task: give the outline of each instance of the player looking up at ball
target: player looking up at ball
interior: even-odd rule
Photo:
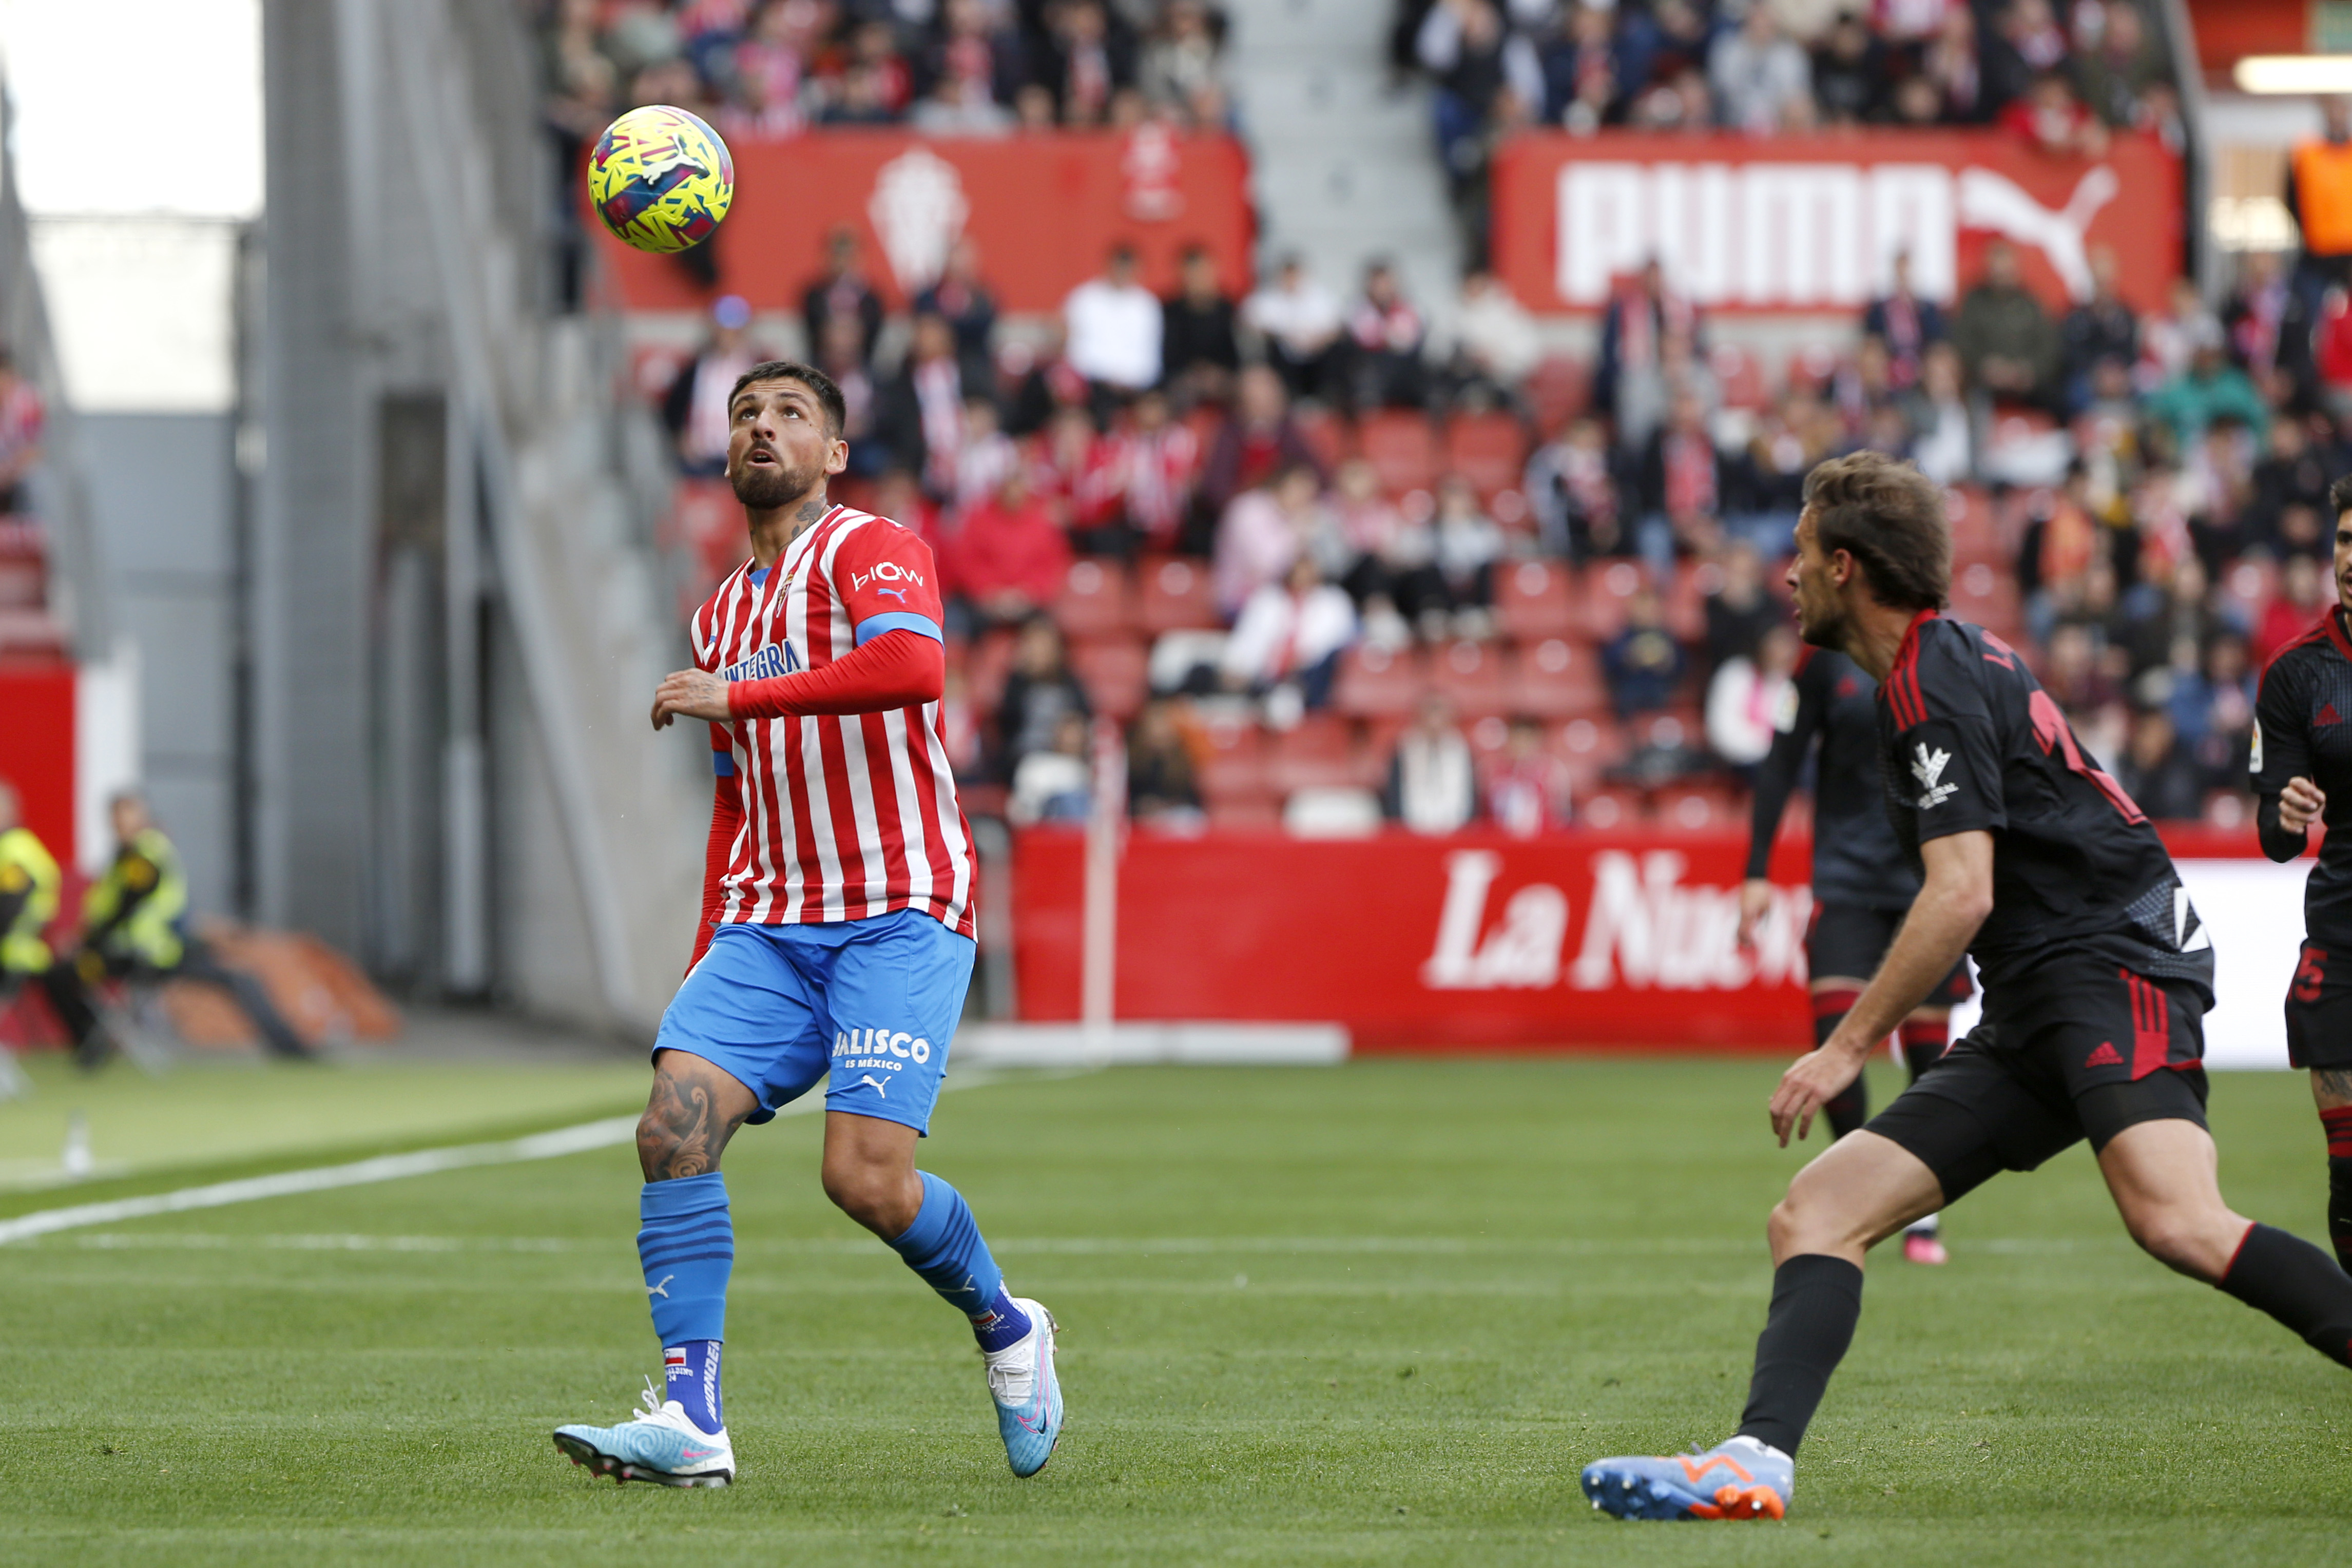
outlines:
[[[1947,1207],[2002,1170],[2030,1170],[2086,1136],[2128,1232],[2156,1259],[2271,1314],[2334,1361],[2352,1366],[2352,1277],[2310,1243],[2232,1213],[2217,1189],[2215,1146],[2205,1126],[2201,1018],[2211,1003],[2212,946],[2156,831],[2128,796],[2085,756],[2063,715],[2015,652],[1983,629],[1947,617],[1950,547],[1940,488],[1906,464],[1867,451],[1819,465],[1808,477],[1790,579],[1806,642],[1842,650],[1875,680],[1883,772],[1897,831],[1924,883],[1878,970],[1831,1039],[1787,1071],[1768,1108],[1783,1145],[1858,1073],[1870,1052],[1969,953],[1985,981],[1985,1019],[1864,1128],[1836,1142],[1800,1171],[1769,1223],[1775,1283],[1738,1434],[1714,1449],[1674,1458],[1606,1458],[1585,1467],[1581,1485],[1597,1508],[1639,1519],[1782,1517],[1793,1489],[1793,1456],[1858,1323],[1866,1249],[1919,1217]]]
[[[961,1195],[916,1165],[973,966],[972,851],[946,758],[940,710],[945,672],[938,575],[929,546],[894,522],[827,501],[826,481],[847,463],[843,394],[824,373],[799,362],[766,361],[745,372],[730,393],[728,478],[748,514],[751,555],[693,616],[694,668],[666,676],[651,708],[656,730],[680,718],[708,720],[716,779],[702,915],[692,967],[665,1014],[652,1052],[656,1082],[637,1134],[644,1185],[638,1249],[667,1384],[634,1421],[608,1428],[567,1425],[554,1435],[562,1452],[604,1475],[681,1486],[729,1484],[736,1468],[722,1418],[719,1369],[734,1239],[720,1158],[730,1136],[824,1082],[824,1191],[968,1318],[979,1343],[1011,1469],[1025,1478],[1046,1464],[1062,1424],[1051,1317],[1037,1302],[1011,1296]]]
[[[2326,1140],[2329,1179],[2328,1222],[2337,1260],[2352,1271],[2352,831],[2335,831],[2347,816],[2331,811],[2330,800],[2342,800],[2352,814],[2352,477],[2333,485],[2328,498],[2336,517],[2333,565],[2339,600],[2307,633],[2278,653],[2262,676],[2251,762],[2262,847],[2273,861],[2289,862],[2305,852],[2312,825],[2326,826],[2318,861],[2305,886],[2306,934],[2284,1004],[2289,1061],[2307,1070]]]
[[[1886,815],[1877,753],[1875,682],[1843,653],[1832,649],[1807,648],[1800,662],[1754,789],[1749,854],[1740,896],[1738,942],[1748,946],[1772,895],[1767,869],[1781,814],[1819,741],[1812,796],[1811,913],[1805,936],[1816,1045],[1832,1038],[1881,961],[1920,885]],[[1964,958],[1901,1023],[1897,1040],[1914,1082],[1946,1051],[1950,1009],[1973,990]],[[1833,1136],[1843,1137],[1868,1121],[1867,1074],[1861,1074],[1822,1107]],[[1932,1266],[1947,1260],[1937,1215],[1928,1215],[1906,1229],[1905,1257]]]

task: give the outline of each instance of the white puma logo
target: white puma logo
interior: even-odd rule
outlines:
[[[2074,300],[2087,300],[2095,292],[2085,249],[2085,234],[2095,214],[2119,193],[2120,182],[2111,166],[2103,163],[2086,172],[2063,210],[2048,210],[2008,177],[1980,167],[1964,168],[1958,181],[1958,218],[1962,226],[1992,230],[2041,250]]]
[[[656,1296],[670,1300],[666,1286],[675,1279],[675,1274],[666,1276],[658,1284],[648,1285],[646,1288],[649,1297]]]
[[[887,1098],[887,1085],[869,1074],[861,1075],[860,1082],[874,1087],[877,1091],[877,1094]]]

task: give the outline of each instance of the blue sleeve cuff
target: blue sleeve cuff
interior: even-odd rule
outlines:
[[[714,751],[712,755],[714,776],[721,778],[736,777],[738,771],[731,751]]]
[[[857,623],[854,630],[854,645],[861,647],[874,638],[892,630],[908,630],[943,643],[943,634],[940,626],[928,617],[907,612],[892,612],[875,616]]]

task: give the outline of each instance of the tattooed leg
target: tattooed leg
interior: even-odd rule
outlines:
[[[2337,1260],[2348,1271],[2352,1271],[2352,1069],[2313,1069],[2311,1076],[2314,1097],[2327,1141],[2329,1180],[2328,1225]]]
[[[709,1061],[681,1051],[658,1051],[655,1061],[656,1077],[648,1104],[637,1126],[637,1145],[643,1174],[648,1183],[691,1177],[717,1170],[724,1145],[756,1107],[755,1096],[741,1082]]]

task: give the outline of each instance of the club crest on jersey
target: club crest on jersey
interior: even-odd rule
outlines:
[[[1940,777],[1950,758],[1948,751],[1938,748],[1931,753],[1924,741],[1915,745],[1915,757],[1910,768],[1921,787],[1922,791],[1916,807],[1922,810],[1933,808],[1958,792],[1958,785],[1939,783]]]
[[[730,682],[770,678],[799,671],[802,667],[792,645],[788,643],[771,643],[721,671],[723,678]]]

